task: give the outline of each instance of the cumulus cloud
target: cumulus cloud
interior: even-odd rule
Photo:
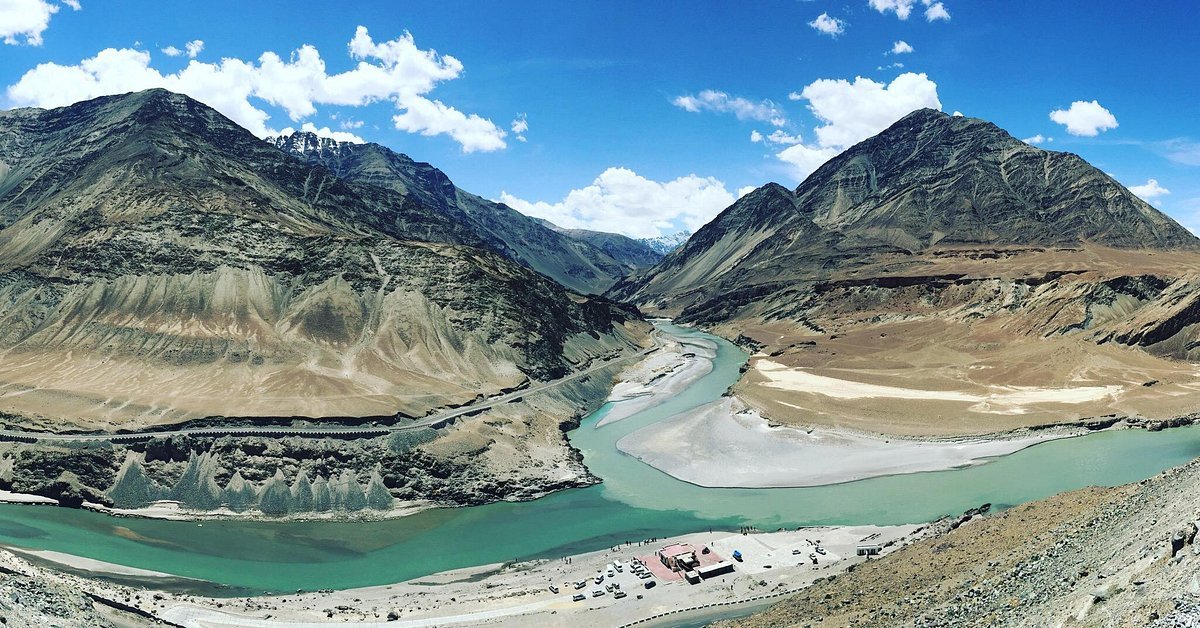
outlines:
[[[776,129],[768,135],[764,135],[756,130],[752,131],[751,136],[751,142],[755,143],[766,142],[775,144],[788,145],[797,144],[802,142],[802,138],[798,135],[791,135],[781,129]]]
[[[61,7],[46,0],[0,0],[0,40],[9,45],[22,45],[40,46],[43,42],[43,34],[48,28],[52,17]],[[81,10],[78,0],[65,0],[62,4],[76,10]]]
[[[908,72],[898,76],[888,85],[859,76],[852,82],[842,79],[820,79],[805,87],[800,93],[801,98],[808,101],[810,110],[823,124],[814,130],[822,146],[845,147],[874,135],[913,110],[927,107],[941,110],[941,104],[937,95],[937,85],[924,74]]]
[[[161,49],[161,52],[166,55],[171,57],[175,57],[179,56],[183,54],[182,50],[174,46],[168,46]]]
[[[869,0],[868,5],[880,13],[893,13],[901,20],[907,20],[916,4],[916,0]],[[919,0],[925,8],[924,14],[928,22],[940,20],[950,20],[950,14],[943,3],[932,0]]]
[[[737,198],[741,198],[757,189],[754,185],[741,187],[737,191]]]
[[[1144,200],[1149,201],[1156,198],[1170,194],[1170,190],[1161,186],[1156,179],[1150,178],[1145,184],[1139,185],[1129,186],[1128,190]]]
[[[190,41],[185,44],[185,51],[188,57],[193,59],[197,57],[204,47],[204,42],[198,39]]]
[[[937,94],[937,85],[925,75],[910,72],[899,75],[890,83],[886,84],[857,76],[853,82],[842,79],[821,79],[813,82],[800,91],[789,94],[790,100],[807,100],[810,111],[822,124],[814,129],[816,141],[812,143],[796,143],[777,153],[776,157],[791,166],[795,175],[802,179],[828,160],[846,148],[883,130],[900,118],[917,109],[928,107],[941,110],[941,104]]]
[[[151,53],[134,49],[106,49],[74,65],[44,63],[32,68],[5,91],[11,106],[56,107],[99,96],[160,87],[186,94],[209,105],[261,137],[278,133],[269,126],[270,117],[258,100],[281,108],[292,121],[297,123],[317,113],[316,105],[357,107],[388,100],[400,111],[392,120],[397,129],[428,136],[447,135],[460,144],[464,153],[504,149],[506,133],[489,120],[474,114],[467,114],[427,96],[439,83],[460,77],[464,66],[454,57],[418,48],[409,32],[393,40],[376,42],[361,25],[348,45],[355,68],[330,75],[317,48],[305,44],[291,53],[286,61],[277,52],[264,52],[255,62],[226,57],[216,64],[193,60],[177,73],[164,74],[151,66]],[[188,45],[198,54],[204,45],[198,39]]]
[[[1106,130],[1118,127],[1118,123],[1114,115],[1095,100],[1090,101],[1074,101],[1067,110],[1057,109],[1052,111],[1049,116],[1052,121],[1065,126],[1067,131],[1070,135],[1093,137]]]
[[[528,125],[526,113],[520,113],[510,124],[510,128],[517,140],[521,142],[526,142],[527,140],[524,134],[528,131]]]
[[[782,111],[771,100],[764,100],[756,102],[740,97],[733,97],[724,92],[715,90],[704,90],[695,95],[682,95],[673,99],[672,104],[687,111],[695,113],[706,111],[722,113],[732,113],[740,120],[754,120],[768,122],[775,126],[782,126],[786,123],[786,119]]]
[[[827,12],[823,12],[812,21],[808,23],[809,26],[821,33],[835,37],[845,32],[845,22],[837,18],[829,16]]]
[[[587,229],[619,233],[635,238],[654,237],[676,232],[681,227],[693,231],[701,227],[736,200],[720,180],[710,177],[702,177],[692,174],[664,182],[647,179],[626,168],[615,167],[605,170],[588,186],[570,191],[562,201],[551,203],[542,201],[530,202],[505,192],[501,193],[499,201],[527,215],[545,219],[565,228]]]
[[[952,18],[942,2],[935,2],[931,4],[926,2],[927,7],[925,11],[925,16],[928,22],[932,22],[940,20],[948,21]]]
[[[300,131],[312,133],[322,137],[326,137],[341,142],[345,142],[358,144],[365,143],[364,139],[352,133],[344,131],[337,131],[333,130],[328,127],[316,127],[316,125],[310,122],[306,122],[301,125]],[[296,132],[296,128],[286,127],[279,132],[280,135],[287,136]]]
[[[1053,141],[1053,137],[1047,137],[1041,134],[1037,134],[1031,137],[1025,138],[1022,141],[1028,144],[1033,145],[1039,145],[1044,143],[1048,143]]]
[[[905,41],[899,40],[894,43],[889,53],[895,55],[912,53],[915,49]]]
[[[907,20],[912,10],[914,4],[914,0],[869,0],[869,6],[877,11],[881,13],[893,12],[900,20]]]

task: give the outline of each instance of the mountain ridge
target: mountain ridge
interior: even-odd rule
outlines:
[[[535,270],[580,293],[600,293],[635,269],[584,238],[573,238],[557,231],[500,203],[493,202],[460,189],[439,169],[375,143],[358,144],[322,138],[313,133],[300,131],[287,136],[269,138],[268,143],[311,164],[323,166],[345,181],[397,194],[405,200],[436,211],[477,236],[480,245]]]
[[[206,416],[353,416],[403,413],[412,416],[518,385],[529,378],[555,378],[598,356],[636,349],[646,333],[635,312],[596,297],[574,295],[552,280],[489,250],[483,238],[448,214],[394,190],[345,181],[330,170],[289,157],[200,102],[162,90],[99,98],[58,109],[0,112],[0,161],[8,166],[0,181],[0,351],[9,357],[0,364],[0,384],[30,389],[0,408],[50,423],[73,420],[88,425],[175,421]]]

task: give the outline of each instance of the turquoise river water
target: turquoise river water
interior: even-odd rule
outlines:
[[[400,519],[368,523],[210,521],[202,523],[111,517],[86,511],[49,507],[0,505],[0,544],[22,548],[52,550],[227,585],[232,593],[350,588],[396,582],[449,569],[520,559],[559,556],[604,548],[625,541],[749,525],[762,529],[833,524],[891,524],[923,522],[987,503],[1005,507],[1088,485],[1115,485],[1138,480],[1200,456],[1200,426],[1153,432],[1134,430],[1106,432],[1041,444],[979,466],[946,471],[885,477],[829,486],[798,489],[703,489],[674,479],[617,451],[613,443],[636,429],[718,398],[737,378],[747,355],[727,341],[696,331],[663,324],[664,331],[674,335],[704,337],[719,344],[714,370],[668,402],[598,429],[593,426],[611,406],[602,407],[569,436],[591,470],[605,481],[601,485],[558,493],[535,501],[427,511]]]

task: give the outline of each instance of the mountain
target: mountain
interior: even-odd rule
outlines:
[[[734,392],[773,420],[903,434],[952,435],[990,432],[1106,414],[1170,417],[1195,411],[1188,399],[1189,362],[1200,358],[1200,240],[1077,155],[1043,150],[1026,144],[989,122],[925,109],[914,112],[824,164],[794,190],[770,183],[739,199],[648,272],[619,282],[608,295],[638,305],[643,311],[705,326],[761,353]],[[1040,391],[1020,399],[1011,395],[1019,388]]]
[[[650,275],[613,291],[615,295],[645,303],[652,301],[668,309],[695,307],[709,295],[718,298],[764,279],[803,278],[828,269],[866,262],[869,254],[912,255],[953,248],[1019,246],[1064,247],[1095,245],[1120,249],[1196,250],[1199,242],[1188,231],[1076,155],[1043,150],[1021,142],[990,122],[923,109],[913,112],[878,135],[856,145],[822,166],[793,191],[771,183],[738,200],[673,253]]]
[[[602,251],[625,267],[629,273],[645,269],[654,266],[664,255],[641,241],[620,234],[581,229],[566,229],[544,219],[535,219],[545,227],[579,241],[585,242]]]
[[[586,238],[574,238],[553,229],[504,205],[487,200],[457,188],[444,173],[427,163],[417,162],[409,157],[374,143],[361,144],[337,141],[307,132],[297,132],[290,135],[271,138],[269,143],[309,164],[322,166],[367,196],[379,193],[397,195],[407,203],[427,209],[470,232],[476,239],[468,243],[483,246],[549,277],[572,290],[587,294],[601,293],[636,267],[616,259]]]
[[[670,253],[687,242],[691,234],[685,231],[681,231],[674,234],[649,238],[638,239],[639,241],[658,253],[664,256]]]
[[[572,294],[546,276],[493,251],[495,236],[462,217],[485,205],[460,192],[435,170],[373,147],[356,148],[338,171],[300,159],[265,143],[204,104],[162,89],[96,99],[53,110],[23,109],[0,112],[0,391],[0,410],[22,417],[19,422],[53,427],[128,427],[210,416],[418,416],[537,380],[556,379],[597,358],[639,349],[647,330],[633,311],[599,298]],[[402,183],[390,169],[399,164],[413,169]]]

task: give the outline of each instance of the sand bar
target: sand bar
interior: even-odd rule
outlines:
[[[627,418],[644,410],[662,403],[679,393],[712,371],[718,346],[711,341],[697,338],[669,337],[662,350],[630,367],[623,372],[607,400],[614,405],[597,423],[597,427]]]
[[[617,448],[680,480],[706,487],[806,487],[840,483],[873,477],[948,469],[986,462],[989,458],[1005,455],[1048,440],[1074,435],[1074,431],[1060,430],[996,439],[979,438],[931,441],[884,438],[827,429],[806,430],[792,427],[774,427],[734,397],[728,397],[636,431],[617,442]]]

